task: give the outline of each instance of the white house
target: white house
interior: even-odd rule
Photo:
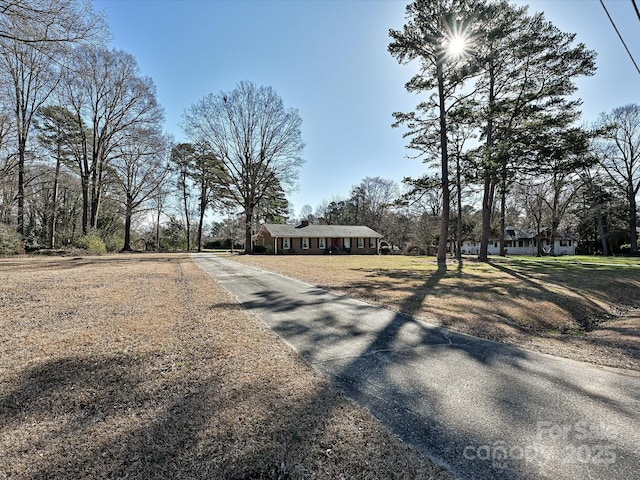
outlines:
[[[577,242],[577,238],[562,231],[558,231],[551,237],[548,230],[541,232],[539,236],[533,230],[526,230],[516,231],[514,227],[507,227],[505,233],[505,247],[507,255],[530,255],[535,256],[538,252],[538,241],[542,241],[542,250],[543,254],[556,256],[569,255],[575,255]],[[480,242],[474,240],[463,242],[461,250],[463,254],[479,254],[480,248]],[[498,255],[500,252],[500,246],[498,241],[494,239],[488,244],[488,255]]]

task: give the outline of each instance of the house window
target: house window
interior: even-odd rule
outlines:
[[[309,249],[309,238],[307,237],[303,237],[302,240],[301,245],[302,243],[302,249]]]
[[[571,240],[560,240],[560,246],[564,247],[571,246]]]
[[[357,240],[357,245],[359,249],[365,248],[364,247],[364,238],[360,237]]]
[[[522,240],[520,240],[518,244],[519,247],[524,247],[524,241]]]
[[[376,248],[376,239],[372,237],[372,238],[369,239],[369,247],[372,248]]]
[[[291,239],[289,238],[283,238],[283,249],[290,249],[291,247]]]
[[[325,249],[326,247],[326,239],[324,238],[319,238],[318,241],[318,248],[321,249]]]
[[[347,248],[351,248],[351,238],[344,238],[344,247]]]

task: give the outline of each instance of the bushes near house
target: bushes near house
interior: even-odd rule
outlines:
[[[225,240],[216,240],[208,241],[204,242],[203,247],[205,249],[212,250],[231,249],[232,246],[230,238]],[[234,243],[233,248],[239,250],[243,248],[243,245],[238,243]]]

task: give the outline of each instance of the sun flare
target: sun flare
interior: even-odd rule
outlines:
[[[448,50],[450,55],[456,57],[461,55],[466,51],[467,45],[466,39],[460,36],[457,36],[450,39],[448,45]]]

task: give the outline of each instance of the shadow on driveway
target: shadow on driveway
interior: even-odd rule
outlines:
[[[382,309],[287,278],[228,261],[198,257],[197,261],[235,295],[244,307],[254,312],[319,370],[329,375],[341,390],[367,408],[396,434],[451,470],[458,478],[515,479],[633,478],[640,460],[637,445],[640,440],[640,416],[639,379],[635,372],[618,372],[544,355],[465,335],[417,321],[410,316]],[[427,278],[406,305],[419,305],[425,298],[425,294],[443,278],[445,271],[441,270]]]

